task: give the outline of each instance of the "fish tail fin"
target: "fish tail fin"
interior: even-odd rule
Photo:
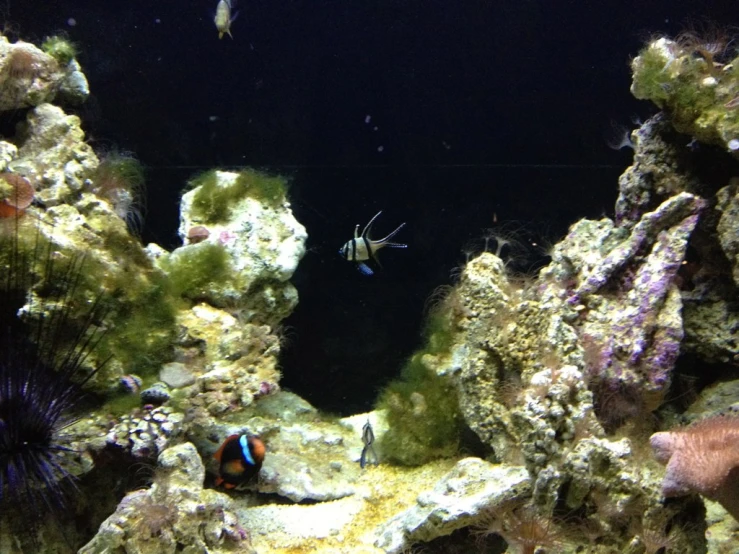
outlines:
[[[221,486],[224,482],[224,480],[220,477],[216,477],[215,481],[215,485],[218,487]]]

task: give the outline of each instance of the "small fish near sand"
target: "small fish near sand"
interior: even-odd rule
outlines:
[[[247,482],[259,473],[264,459],[266,448],[260,437],[246,434],[238,435],[234,434],[226,438],[214,456],[219,463],[218,477],[215,482],[217,486],[222,486],[227,489],[232,489]]]
[[[379,463],[378,457],[374,449],[373,444],[375,439],[372,427],[368,419],[363,427],[362,434],[362,440],[364,445],[360,457],[360,467],[363,469],[369,464],[377,466]]]
[[[214,23],[218,31],[220,40],[227,33],[233,40],[233,37],[230,31],[230,26],[236,18],[237,14],[232,15],[233,1],[231,0],[220,0],[217,5],[216,12],[214,18]]]
[[[397,248],[407,248],[407,244],[395,243],[389,241],[405,226],[405,223],[400,224],[394,231],[382,239],[378,240],[372,240],[369,235],[372,226],[376,219],[381,215],[382,211],[380,211],[372,218],[362,231],[361,236],[359,232],[359,224],[355,225],[354,238],[346,242],[338,253],[345,259],[357,263],[357,267],[359,271],[366,275],[373,275],[373,270],[363,262],[371,260],[380,265],[376,255],[378,250],[384,247]]]

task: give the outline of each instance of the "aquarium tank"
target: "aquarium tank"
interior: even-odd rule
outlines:
[[[429,554],[736,554],[739,550],[739,10],[727,1],[519,2],[385,0],[377,2],[3,0],[0,11],[0,554]]]

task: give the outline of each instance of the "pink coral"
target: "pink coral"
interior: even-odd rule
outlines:
[[[739,417],[728,417],[719,416],[706,419],[685,428],[652,434],[650,440],[656,459],[667,466],[661,490],[666,498],[696,493],[721,503],[732,516],[739,521]]]

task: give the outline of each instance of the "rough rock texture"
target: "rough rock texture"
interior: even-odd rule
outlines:
[[[18,148],[17,156],[8,165],[9,169],[24,176],[35,186],[38,196],[46,206],[52,207],[64,203],[74,203],[84,189],[85,180],[98,165],[99,161],[90,145],[86,143],[84,134],[77,116],[65,114],[61,108],[48,104],[41,104],[29,112],[25,122],[19,124],[14,141]]]
[[[690,241],[693,252],[691,261],[685,265],[676,282],[681,288],[684,337],[680,351],[695,353],[701,359],[710,363],[735,362],[739,357],[739,314],[733,305],[736,294],[736,276],[733,283],[727,273],[739,274],[736,264],[736,183],[720,187],[704,181],[712,172],[698,174],[694,152],[687,146],[686,137],[675,132],[667,115],[662,113],[652,117],[633,133],[635,148],[634,162],[619,179],[619,195],[616,205],[616,222],[619,228],[630,229],[648,212],[656,210],[661,203],[682,192],[705,195],[715,186],[717,191],[715,201],[709,197],[697,228],[697,239]],[[725,259],[732,263],[727,269]],[[720,159],[711,164],[712,169]]]
[[[66,64],[61,64],[55,59],[32,44],[21,41],[11,44],[5,36],[0,36],[0,107],[0,111],[26,108],[54,101],[57,97],[71,104],[83,103],[89,93],[86,79],[75,59]]]
[[[425,491],[431,491],[438,481],[451,471],[455,464],[454,460],[438,460],[417,468],[401,468],[385,465],[369,468],[361,472],[356,483],[356,494],[333,501],[293,505],[275,504],[254,505],[245,500],[237,499],[237,512],[245,528],[249,529],[254,547],[260,552],[288,553],[299,552],[382,554],[387,551],[375,545],[382,525],[400,513],[417,505],[417,498]]]
[[[509,502],[527,498],[531,485],[527,471],[523,467],[494,465],[477,458],[468,458],[459,461],[452,470],[438,481],[434,488],[419,495],[414,506],[400,513],[381,526],[376,532],[378,537],[375,545],[390,554],[403,552],[414,543],[427,542],[461,528],[479,523],[487,512],[494,511]]]
[[[644,213],[652,211],[666,199],[681,192],[689,192],[695,194],[701,187],[701,182],[688,163],[691,151],[687,145],[687,139],[673,130],[669,117],[662,112],[646,121],[632,133],[634,148],[634,158],[632,163],[619,178],[619,193],[615,208],[615,222],[618,226],[630,228],[640,220]]]
[[[665,38],[660,38],[649,43],[632,62],[632,92],[636,98],[650,100],[670,114],[671,122],[678,131],[691,135],[703,143],[719,145],[735,156],[739,155],[739,115],[736,108],[739,73],[736,69],[739,60],[735,59],[729,63],[723,64],[717,59],[701,55],[699,41],[678,42]]]
[[[737,218],[736,181],[721,189],[710,180],[713,174],[721,174],[726,161],[718,158],[710,161],[710,171],[697,172],[695,151],[701,151],[698,142],[722,146],[735,159],[739,154],[739,112],[736,108],[739,74],[736,70],[739,61],[709,60],[695,50],[701,40],[673,41],[663,38],[652,42],[632,61],[633,77],[632,91],[637,98],[650,99],[665,111],[646,122],[634,133],[635,161],[619,180],[620,192],[616,208],[616,221],[621,225],[633,225],[643,214],[668,197],[684,191],[702,195],[709,206],[698,227],[698,237],[690,243],[695,253],[681,275],[685,340],[681,351],[693,353],[708,363],[737,363],[739,359],[739,316],[733,304],[737,294]],[[676,135],[671,128],[689,135]]]
[[[246,433],[259,435],[265,443],[268,451],[258,479],[248,487],[263,493],[273,493],[297,502],[305,500],[324,501],[338,499],[355,493],[355,483],[360,471],[358,462],[362,435],[336,422],[322,421],[315,408],[292,393],[278,392],[231,416],[228,423],[210,422],[204,418],[195,421],[189,436],[208,460],[212,460],[212,455],[228,435]],[[213,460],[209,465],[215,473],[217,464]]]
[[[204,304],[199,304],[178,314],[180,330],[175,349],[176,356],[183,368],[192,377],[192,384],[181,388],[173,393],[177,404],[215,416],[253,403],[254,399],[278,391],[279,371],[277,367],[277,357],[279,353],[279,340],[269,325],[244,324],[227,312]]]
[[[732,268],[732,276],[735,284],[739,287],[739,234],[736,229],[739,229],[739,176],[732,179],[729,185],[719,190],[716,196],[717,200],[717,204],[716,208],[721,214],[716,228],[720,244]]]
[[[215,554],[229,552],[249,553],[254,552],[249,543],[247,531],[243,528],[233,509],[232,501],[225,494],[203,487],[205,470],[193,444],[185,443],[165,450],[159,457],[157,472],[151,488],[129,493],[120,503],[115,513],[102,524],[96,536],[80,550],[80,554],[100,554],[104,552],[115,552],[123,554],[166,554],[171,553],[198,554],[206,551]]]
[[[684,258],[688,240],[705,202],[688,193],[681,193],[663,202],[655,211],[645,214],[626,237],[607,252],[588,252],[592,269],[582,272],[574,297],[587,308],[577,326],[584,346],[589,355],[586,369],[591,389],[601,393],[601,401],[608,393],[632,395],[631,402],[641,402],[648,411],[656,409],[662,402],[671,382],[671,373],[679,352],[683,333],[681,312],[682,306],[680,293],[674,279]],[[584,254],[570,248],[569,237],[577,232],[578,226],[574,226],[565,241],[558,246],[571,261]],[[602,402],[602,415],[608,419],[621,417],[616,413],[609,412],[611,407]],[[606,230],[606,235],[620,234],[620,230]],[[594,242],[601,243],[611,240],[607,235]]]
[[[583,518],[582,524],[606,547],[618,549],[628,544],[646,543],[652,535],[667,534],[687,552],[704,552],[700,519],[668,528],[660,502],[659,471],[641,471],[639,459],[627,441],[609,441],[604,434],[630,420],[635,421],[660,405],[668,388],[682,338],[681,297],[675,278],[683,260],[688,240],[706,203],[692,193],[676,191],[648,211],[628,210],[639,217],[620,226],[609,220],[578,222],[553,250],[552,263],[541,272],[537,281],[520,286],[508,281],[502,261],[487,252],[468,262],[457,285],[441,307],[453,321],[449,352],[425,356],[422,361],[431,371],[451,377],[459,389],[459,403],[466,423],[493,451],[495,459],[526,465],[533,483],[532,506],[546,515],[563,502]],[[675,517],[686,505],[671,507],[668,518]],[[617,526],[608,520],[614,512],[622,520]],[[567,537],[575,543],[594,539]],[[656,195],[640,206],[653,206]]]
[[[699,396],[682,415],[686,423],[690,423],[706,417],[722,414],[728,414],[739,415],[739,379],[719,381],[702,390]]]
[[[297,303],[297,292],[288,281],[305,252],[305,243],[307,236],[305,229],[293,216],[287,200],[277,206],[246,196],[232,202],[228,221],[218,224],[208,223],[209,236],[198,244],[184,246],[172,252],[172,256],[187,256],[189,249],[203,248],[206,244],[216,244],[223,247],[230,262],[231,275],[222,281],[210,283],[202,298],[217,307],[229,307],[238,311],[242,320],[274,324],[288,315]],[[180,234],[185,241],[189,229],[204,223],[192,215],[192,202],[198,191],[197,187],[182,196]],[[227,188],[240,176],[236,173],[217,171],[218,187]]]

